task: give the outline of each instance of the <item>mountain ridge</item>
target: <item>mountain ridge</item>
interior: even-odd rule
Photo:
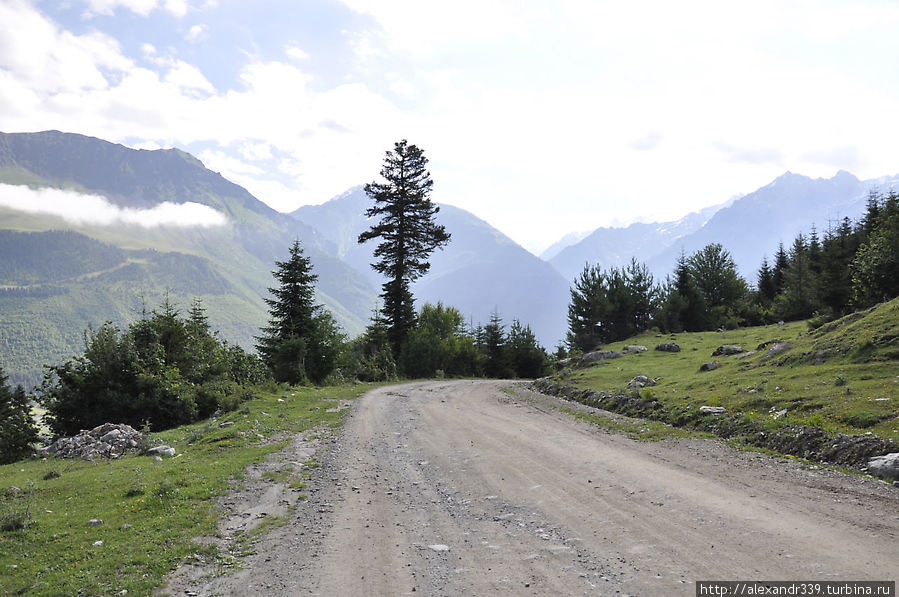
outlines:
[[[121,326],[141,316],[142,311],[155,307],[173,289],[172,299],[186,309],[195,294],[204,300],[211,323],[227,339],[251,349],[258,330],[268,319],[263,297],[268,295],[276,260],[284,259],[293,240],[300,239],[318,277],[317,300],[327,305],[350,334],[361,332],[376,300],[375,290],[365,277],[336,257],[334,247],[316,230],[290,216],[276,212],[239,186],[203,166],[201,161],[180,150],[138,150],[83,135],[52,132],[0,134],[0,193],[39,188],[58,189],[65,193],[60,201],[77,202],[85,193],[101,197],[117,209],[140,210],[170,204],[197,203],[227,214],[227,224],[213,227],[143,226],[136,224],[104,224],[88,220],[73,222],[54,214],[23,211],[0,201],[0,227],[12,235],[67,230],[125,251],[121,266],[107,273],[87,272],[85,278],[53,282],[55,296],[40,297],[21,289],[0,295],[0,361],[13,382],[34,382],[40,375],[40,365],[58,362],[78,352],[83,330],[109,320]],[[27,259],[18,261],[19,276],[0,279],[0,286],[19,287]]]

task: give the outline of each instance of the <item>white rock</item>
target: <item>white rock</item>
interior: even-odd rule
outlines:
[[[890,480],[899,480],[899,452],[895,452],[889,454],[872,458],[868,462],[868,471],[872,474]]]

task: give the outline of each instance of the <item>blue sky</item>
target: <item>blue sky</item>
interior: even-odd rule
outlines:
[[[41,0],[0,0],[0,128],[4,133],[56,129],[87,134],[139,148],[181,147],[282,212],[324,201],[350,187],[376,178],[385,151],[402,137],[426,149],[435,183],[433,199],[471,210],[531,250],[538,251],[567,233],[615,223],[672,219],[760,187],[787,170],[818,177],[846,169],[863,178],[899,173],[899,118],[899,5],[888,1],[608,2],[597,0],[458,0],[451,2],[384,0]]]

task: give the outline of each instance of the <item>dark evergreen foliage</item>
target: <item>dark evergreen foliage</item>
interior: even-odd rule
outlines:
[[[126,252],[119,248],[97,241],[79,233],[70,231],[22,232],[7,230],[0,230],[0,279],[0,285],[25,286],[39,284],[51,284],[74,279],[81,275],[111,269],[126,261]]]
[[[566,340],[569,348],[584,352],[592,350],[605,343],[623,339],[648,328],[658,305],[660,292],[646,266],[633,260],[627,268],[613,268],[603,271],[597,266],[586,266],[579,277],[574,280],[568,312],[569,329]]]
[[[862,222],[861,229],[866,234],[850,265],[852,281],[852,304],[857,307],[866,307],[899,295],[899,194],[891,190],[888,196],[877,201],[874,210],[870,204],[866,220]]]
[[[416,327],[409,333],[401,358],[403,371],[410,377],[432,377],[436,375],[459,376],[468,376],[475,375],[479,367],[479,356],[473,340],[465,331],[463,317],[456,308],[445,306],[438,301],[437,305],[424,304],[418,314]]]
[[[178,309],[166,299],[159,309],[146,314],[123,332],[109,321],[96,330],[88,329],[84,334],[84,353],[60,365],[48,367],[39,394],[39,400],[48,410],[49,425],[56,436],[71,435],[107,422],[129,424],[138,428],[146,422],[159,431],[209,416],[217,409],[232,409],[251,394],[243,386],[260,383],[269,379],[267,370],[257,358],[216,338],[203,323],[202,304],[195,302],[190,319],[181,318]]]
[[[520,320],[514,319],[511,325],[505,345],[507,357],[507,361],[510,365],[516,378],[534,379],[546,375],[548,360],[545,350],[539,345],[529,325],[522,326]]]
[[[349,356],[351,360],[350,366],[356,379],[363,381],[387,381],[397,378],[397,366],[391,350],[387,332],[387,326],[380,309],[376,308],[364,333],[351,343]]]
[[[763,260],[757,275],[757,288],[759,299],[766,305],[770,305],[773,301],[776,295],[776,287],[774,279],[773,271],[768,264],[767,257],[763,257]]]
[[[781,241],[775,254],[775,261],[772,274],[776,294],[779,294],[783,292],[785,284],[786,271],[789,266],[789,260],[783,244]]]
[[[393,354],[400,354],[407,337],[415,324],[413,297],[410,289],[411,283],[428,271],[430,264],[427,259],[432,251],[448,243],[450,236],[443,227],[436,224],[434,218],[439,209],[429,198],[433,182],[426,168],[428,161],[421,149],[403,140],[396,143],[392,151],[388,151],[380,173],[385,181],[366,184],[365,191],[375,204],[366,210],[366,217],[375,219],[372,227],[358,236],[359,244],[375,238],[382,239],[374,251],[375,260],[371,267],[388,278],[382,288],[383,309]]]
[[[756,301],[763,322],[800,319],[815,316],[814,321],[821,322],[844,315],[857,308],[863,308],[899,295],[899,225],[899,197],[893,190],[886,196],[875,190],[869,193],[865,215],[856,224],[847,218],[831,223],[821,238],[813,224],[808,235],[798,234],[787,252],[780,243],[771,275],[774,282],[775,296],[772,302],[767,277],[762,275],[766,262],[762,264]]]
[[[257,349],[262,359],[271,370],[275,380],[295,384],[307,382],[321,383],[334,371],[343,340],[342,336],[331,314],[314,302],[315,284],[317,277],[313,272],[310,259],[304,256],[301,244],[298,240],[290,247],[288,261],[276,261],[277,270],[271,272],[280,285],[269,290],[273,297],[264,299],[269,308],[270,318],[268,326],[262,329],[262,335],[257,338]]]
[[[30,412],[29,398],[21,384],[12,390],[7,383],[8,379],[0,366],[0,464],[7,464],[18,460],[30,454],[32,444],[38,440],[38,431]]]

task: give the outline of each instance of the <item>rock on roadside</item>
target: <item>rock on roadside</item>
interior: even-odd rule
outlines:
[[[896,452],[872,458],[868,461],[868,472],[879,477],[890,480],[899,480],[899,452]]]

